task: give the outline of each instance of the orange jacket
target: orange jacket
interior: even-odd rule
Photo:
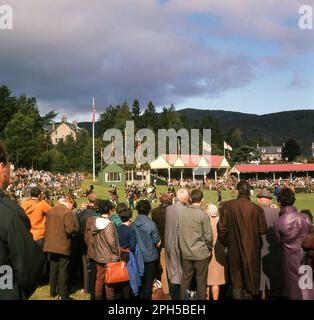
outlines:
[[[40,201],[36,198],[30,198],[22,202],[21,206],[25,212],[29,219],[31,223],[31,232],[35,241],[42,239],[45,235],[46,214],[51,207],[45,200]]]

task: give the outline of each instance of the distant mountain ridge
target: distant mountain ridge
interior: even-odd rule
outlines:
[[[243,133],[244,140],[250,140],[248,138],[261,137],[275,145],[281,145],[289,138],[293,138],[299,143],[304,154],[308,156],[311,155],[311,145],[314,140],[314,110],[304,110],[288,111],[259,115],[231,111],[215,110],[203,110],[191,108],[177,110],[178,113],[186,116],[192,127],[197,125],[205,116],[209,114],[213,118],[218,121],[224,133],[231,128],[239,128]],[[86,129],[91,130],[91,122],[84,122],[78,125]],[[95,123],[95,129],[97,133],[98,123]]]
[[[227,130],[231,128],[239,128],[243,133],[244,138],[248,139],[251,137],[262,137],[266,140],[275,145],[281,145],[289,138],[293,138],[300,144],[301,148],[305,155],[311,155],[311,145],[314,140],[314,110],[305,110],[287,111],[260,115],[243,113],[230,111],[214,110],[206,110],[190,109],[191,108],[178,110],[179,113],[187,116],[192,125],[195,124],[208,114],[209,114],[220,123],[221,128],[225,134]]]

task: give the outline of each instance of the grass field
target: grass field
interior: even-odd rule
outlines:
[[[314,193],[296,193],[296,201],[295,205],[298,210],[306,209],[310,209],[314,213]],[[99,198],[104,199],[108,198],[107,188],[92,182],[92,180],[85,180],[82,185],[82,189],[88,189],[92,183],[95,188],[95,192]],[[204,202],[207,203],[211,202],[217,205],[217,196],[216,191],[204,190]],[[222,191],[222,197],[224,201],[229,200],[235,198],[230,191]],[[118,188],[119,201],[126,201],[123,188]],[[158,198],[161,193],[168,191],[166,186],[159,186],[157,189]],[[257,203],[257,199],[256,196],[252,196],[252,201]],[[79,204],[84,201],[87,201],[84,199],[78,199]],[[277,205],[276,199],[272,202]],[[154,206],[158,205],[158,203],[153,205]]]
[[[296,195],[296,201],[295,205],[299,211],[303,209],[309,209],[314,213],[314,194],[308,193],[300,193]],[[88,189],[91,184],[93,184],[95,188],[95,192],[99,198],[104,199],[108,199],[107,188],[92,182],[92,180],[85,180],[82,185],[82,189]],[[49,286],[43,286],[38,288],[34,294],[30,299],[37,300],[51,300],[49,293]],[[217,195],[215,191],[204,190],[204,202],[207,203],[211,202],[217,205]],[[81,300],[85,300],[89,299],[89,295],[82,293],[81,288],[79,288],[70,296],[74,299]],[[232,199],[234,197],[230,191],[222,191],[222,197],[224,201]],[[119,197],[119,201],[126,201],[123,188],[119,188],[118,191]],[[161,193],[166,192],[167,188],[166,186],[161,186],[157,188],[157,194],[158,198]],[[87,199],[83,198],[77,200],[78,206]],[[133,213],[133,218],[135,218],[137,214],[135,209]],[[257,202],[256,196],[252,197],[252,201]],[[154,207],[158,205],[156,202],[153,206]],[[273,203],[277,204],[275,200],[273,200]]]

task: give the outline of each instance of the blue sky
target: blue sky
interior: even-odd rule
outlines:
[[[73,119],[88,120],[92,96],[96,99],[97,112],[101,112],[109,104],[117,104],[127,101],[131,104],[136,97],[144,108],[150,99],[159,107],[174,104],[178,109],[188,107],[192,108],[228,110],[260,114],[290,110],[314,108],[314,30],[302,30],[298,29],[299,7],[305,2],[298,0],[275,1],[271,0],[166,0],[95,0],[91,3],[81,0],[62,0],[31,1],[7,0],[14,10],[14,30],[0,32],[0,83],[8,85],[15,94],[25,93],[37,97],[42,114],[53,108]],[[314,0],[307,0],[306,3],[314,8]]]

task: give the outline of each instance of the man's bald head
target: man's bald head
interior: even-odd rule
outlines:
[[[188,203],[189,199],[189,194],[187,190],[183,188],[180,188],[177,192],[176,196],[178,200],[184,203]]]

